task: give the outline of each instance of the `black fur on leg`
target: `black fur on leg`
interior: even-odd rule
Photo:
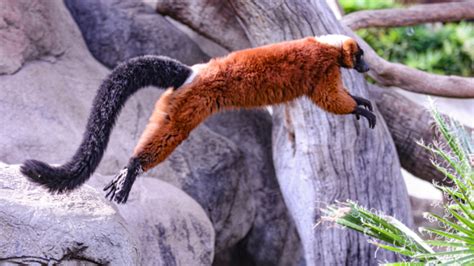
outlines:
[[[154,86],[162,89],[170,87],[179,88],[192,73],[191,68],[173,59],[162,56],[143,56],[131,59],[115,68],[112,72],[102,83],[94,100],[82,142],[72,158],[62,166],[54,167],[37,160],[27,160],[21,167],[21,172],[31,180],[46,187],[52,192],[63,192],[74,189],[83,184],[92,174],[99,164],[107,146],[112,129],[121,110],[128,98],[141,88],[148,86]]]
[[[127,200],[132,187],[136,179],[143,171],[143,170],[139,161],[138,158],[131,158],[128,165],[119,172],[116,176],[103,190],[108,191],[105,197],[112,201],[114,200],[119,204],[123,203],[124,204]]]

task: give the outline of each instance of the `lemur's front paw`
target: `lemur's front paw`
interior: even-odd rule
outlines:
[[[118,203],[126,203],[130,192],[134,182],[137,176],[143,172],[141,167],[137,160],[132,159],[128,165],[117,174],[115,178],[105,187],[104,186],[104,191],[108,191],[105,197],[112,201],[114,200]]]
[[[373,111],[372,105],[370,101],[364,98],[356,96],[351,95],[352,98],[356,101],[357,105],[361,105],[368,109],[368,110]]]
[[[360,107],[356,107],[354,111],[352,113],[357,117],[362,116],[366,118],[368,120],[370,129],[371,128],[374,128],[376,123],[376,116],[370,111],[366,109]]]

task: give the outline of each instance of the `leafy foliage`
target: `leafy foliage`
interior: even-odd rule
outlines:
[[[385,28],[371,28],[358,30],[357,34],[366,40],[379,55],[388,60],[393,62],[397,62],[422,70],[434,73],[451,75],[474,76],[474,24],[471,22],[462,22],[457,24],[453,23],[443,24],[439,23],[422,25],[411,27]],[[344,0],[340,2],[347,13],[360,10],[399,7],[393,0],[384,1],[359,0]]]
[[[349,13],[357,11],[365,10],[370,9],[384,9],[389,8],[400,7],[402,7],[393,0],[381,0],[377,1],[371,0],[340,0],[340,2],[343,8],[345,13]]]
[[[442,225],[442,229],[429,228],[424,230],[436,236],[435,240],[423,240],[414,232],[392,217],[383,214],[379,214],[369,211],[355,203],[350,201],[335,204],[325,209],[326,216],[324,220],[331,221],[356,231],[363,233],[373,239],[371,242],[379,247],[410,257],[413,262],[404,262],[400,265],[437,264],[474,265],[474,170],[468,156],[474,151],[473,141],[457,122],[446,122],[444,119],[432,105],[432,114],[438,129],[446,142],[440,143],[434,143],[430,145],[418,143],[443,159],[439,162],[433,162],[434,166],[453,182],[453,187],[438,186],[445,194],[449,200],[444,207],[445,213],[444,218],[433,213],[427,216]]]

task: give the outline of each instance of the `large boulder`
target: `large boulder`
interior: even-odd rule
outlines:
[[[117,205],[117,209],[126,222],[131,234],[138,238],[140,257],[139,265],[210,265],[214,259],[215,232],[213,226],[206,213],[198,203],[178,188],[156,178],[140,177],[135,183],[126,204]],[[113,178],[109,176],[104,176],[96,174],[88,184],[100,190]]]
[[[186,64],[194,64],[208,58],[201,50],[187,35],[176,28],[165,18],[155,13],[153,8],[139,0],[65,0],[65,3],[82,31],[83,35],[92,54],[108,67],[113,67],[121,61],[140,55],[149,54],[165,55],[179,60]]]
[[[294,222],[289,214],[281,193],[279,185],[275,175],[272,159],[272,140],[271,135],[272,119],[269,113],[264,109],[257,109],[253,110],[242,110],[223,113],[219,115],[212,116],[206,123],[213,131],[230,139],[243,152],[247,174],[244,178],[250,191],[249,197],[255,209],[251,229],[238,246],[238,250],[231,250],[231,252],[246,255],[248,259],[257,265],[305,265],[301,244]],[[216,257],[216,260],[226,258]],[[240,265],[235,262],[231,265]],[[230,258],[236,259],[235,255]]]
[[[62,38],[71,25],[71,21],[67,21],[63,24],[50,23],[49,18],[56,12],[64,13],[64,11],[54,3],[40,3],[40,1],[31,1],[1,0],[0,5],[0,74],[10,74],[15,72],[21,68],[25,62],[47,56],[54,57],[61,56],[66,50],[68,40]],[[79,33],[76,30],[75,34]]]
[[[0,11],[0,21],[9,21],[10,17],[29,19],[37,17],[36,23],[27,26],[8,28],[0,28],[0,43],[16,40],[12,46],[21,47],[27,45],[47,50],[39,57],[29,57],[27,63],[10,75],[0,75],[0,124],[9,126],[0,126],[0,160],[11,164],[20,163],[29,158],[36,158],[51,163],[65,163],[79,146],[92,102],[101,81],[110,72],[92,57],[83,41],[81,33],[61,1],[15,0],[16,1],[0,1],[9,12]],[[142,91],[128,101],[120,117],[110,143],[99,171],[104,174],[115,174],[127,160],[153,108],[154,100],[158,98],[160,91],[155,89],[147,89],[147,91]],[[15,40],[16,30],[21,30],[25,35],[35,30],[48,32],[38,37],[31,36]],[[2,52],[0,56],[0,62],[6,62],[9,55]],[[42,43],[57,43],[48,48]]]
[[[113,206],[106,201],[103,196],[94,189],[87,186],[66,195],[52,195],[45,190],[30,182],[19,173],[19,167],[0,164],[0,204],[2,208],[0,215],[0,257],[7,262],[26,263],[40,263],[44,264],[57,263],[66,260],[84,260],[99,264],[126,265],[138,264],[139,260],[138,240],[135,235],[130,233],[126,223]]]
[[[138,180],[130,196],[128,204],[115,207],[95,189],[87,185],[66,195],[52,195],[42,188],[30,182],[19,173],[19,167],[0,164],[0,202],[2,209],[0,216],[0,257],[7,262],[24,263],[57,263],[65,261],[77,261],[83,263],[121,265],[211,265],[214,253],[214,230],[206,214],[198,204],[182,191],[160,180],[145,177]],[[101,188],[112,177],[95,175],[90,183]]]

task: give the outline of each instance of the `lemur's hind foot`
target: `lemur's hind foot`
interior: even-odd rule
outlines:
[[[136,177],[143,173],[143,170],[137,158],[132,158],[127,166],[119,172],[116,176],[103,190],[108,191],[105,197],[112,201],[114,201],[119,204],[127,202],[129,194],[134,183],[136,179]]]

